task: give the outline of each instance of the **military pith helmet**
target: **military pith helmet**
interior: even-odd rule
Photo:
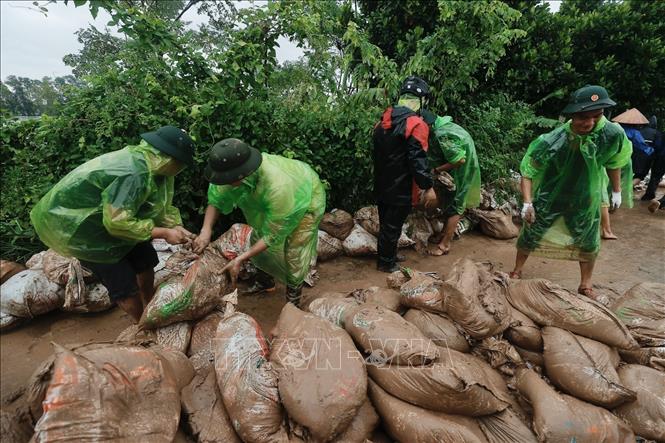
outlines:
[[[193,166],[194,142],[183,130],[173,126],[163,126],[155,131],[143,133],[140,136],[153,147],[177,160],[190,166]]]
[[[407,94],[411,94],[420,98],[425,98],[429,96],[429,87],[427,83],[422,79],[418,77],[414,76],[410,76],[405,79],[400,88],[399,93],[400,95]]]
[[[244,179],[258,169],[263,160],[260,152],[239,139],[230,138],[221,141],[215,144],[210,151],[207,165],[204,171],[204,175],[207,180],[213,184],[222,185],[229,184]]]
[[[567,106],[563,109],[562,114],[567,115],[576,113],[589,111],[607,108],[616,105],[614,101],[610,99],[607,90],[601,86],[595,85],[587,85],[572,93],[569,99]]]

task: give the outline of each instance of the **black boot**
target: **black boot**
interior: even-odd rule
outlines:
[[[257,272],[254,278],[252,285],[247,289],[245,293],[250,294],[260,294],[266,292],[271,292],[275,290],[275,282],[273,277],[261,270],[257,268]]]
[[[286,297],[287,301],[293,304],[297,307],[299,307],[303,285],[303,283],[297,286],[293,286],[287,285],[286,290]]]

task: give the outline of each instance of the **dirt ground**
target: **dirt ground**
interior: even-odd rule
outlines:
[[[111,341],[125,328],[130,325],[130,319],[120,309],[115,308],[102,314],[79,315],[60,312],[48,314],[0,336],[0,404],[5,404],[26,381],[41,361],[51,354],[53,342],[64,344]],[[665,283],[665,210],[652,215],[647,211],[645,203],[637,201],[634,209],[622,209],[612,216],[613,231],[619,236],[619,241],[604,241],[594,274],[594,283],[609,286],[622,293],[634,284],[644,281],[655,281]],[[489,260],[497,264],[504,271],[511,271],[515,254],[514,240],[494,240],[475,232],[464,235],[459,241],[454,242],[451,254],[443,257],[422,257],[412,250],[406,251],[407,260],[404,265],[422,271],[435,271],[444,277],[448,267],[458,258],[466,256],[478,261]],[[319,279],[316,286],[304,291],[345,291],[375,285],[385,285],[385,274],[376,271],[374,258],[357,259],[342,257],[318,266]],[[579,282],[578,264],[574,262],[551,260],[531,257],[525,268],[524,278],[546,278],[575,291]],[[239,309],[252,315],[260,322],[266,335],[274,325],[284,303],[283,288],[278,288],[277,292],[267,296],[241,296]]]

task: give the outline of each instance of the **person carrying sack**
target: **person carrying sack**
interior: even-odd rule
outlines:
[[[256,293],[274,290],[276,280],[286,284],[286,299],[298,306],[304,281],[317,254],[318,227],[325,211],[325,190],[317,174],[310,166],[303,162],[261,152],[238,139],[231,138],[220,141],[212,147],[205,172],[205,177],[210,183],[208,190],[208,204],[203,225],[199,235],[194,241],[194,251],[200,254],[210,242],[213,227],[220,214],[229,215],[236,207],[240,208],[252,230],[250,249],[229,262],[223,271],[229,273],[234,285],[244,261],[249,259],[260,270],[250,291]]]

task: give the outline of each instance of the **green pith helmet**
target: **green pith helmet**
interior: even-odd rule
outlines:
[[[614,101],[610,99],[607,91],[604,87],[596,85],[587,85],[572,93],[569,99],[567,106],[563,109],[562,114],[567,115],[576,113],[602,109],[616,105]]]
[[[214,184],[221,185],[229,184],[243,179],[251,174],[259,167],[262,162],[262,157],[260,152],[239,139],[231,138],[220,141],[215,144],[210,151],[207,165],[204,172],[205,179]]]
[[[152,132],[141,133],[141,137],[147,142],[155,148],[164,153],[187,165],[193,166],[194,141],[182,130],[173,126],[164,126]]]

